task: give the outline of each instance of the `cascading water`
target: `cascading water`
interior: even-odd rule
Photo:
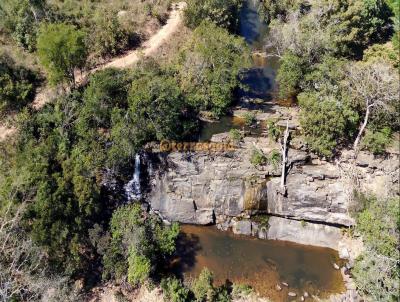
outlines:
[[[135,160],[133,178],[129,181],[125,187],[125,193],[128,201],[132,201],[141,199],[142,195],[141,192],[140,177],[141,159],[139,154],[135,154]]]

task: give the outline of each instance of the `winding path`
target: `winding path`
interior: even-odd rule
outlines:
[[[115,58],[110,61],[87,72],[80,74],[76,77],[76,81],[79,85],[86,82],[88,76],[98,70],[101,70],[107,68],[117,68],[121,69],[130,67],[137,63],[140,59],[152,56],[161,46],[165,44],[180,27],[182,22],[182,11],[187,6],[185,2],[174,3],[168,19],[165,25],[156,33],[147,40],[143,44],[139,49],[132,50],[123,56]],[[52,99],[51,95],[57,94],[54,89],[49,88],[45,88],[36,94],[35,98],[31,105],[35,110],[39,109]],[[0,124],[0,141],[3,141],[7,137],[16,132],[15,128]]]

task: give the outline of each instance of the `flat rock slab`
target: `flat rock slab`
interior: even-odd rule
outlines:
[[[267,239],[289,241],[301,244],[308,245],[331,248],[337,250],[338,248],[338,243],[342,237],[340,228],[324,225],[304,222],[278,217],[269,217],[269,226],[267,235]]]

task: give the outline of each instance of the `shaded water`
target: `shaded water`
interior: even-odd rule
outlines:
[[[222,116],[218,121],[212,122],[201,122],[201,131],[199,137],[199,141],[204,142],[209,141],[214,134],[216,134],[228,132],[232,129],[244,130],[247,136],[251,135],[256,136],[260,136],[263,131],[265,131],[265,127],[264,123],[261,123],[255,127],[249,127],[245,125],[244,119],[236,116]]]
[[[305,290],[311,295],[317,295],[325,298],[328,294],[342,292],[344,289],[341,273],[333,268],[333,263],[338,263],[338,253],[330,249],[306,246],[286,242],[270,240],[261,240],[249,237],[235,235],[230,232],[222,232],[213,227],[185,225],[180,227],[182,231],[179,239],[178,250],[180,257],[174,264],[174,270],[186,278],[193,278],[198,276],[203,267],[207,267],[213,272],[216,284],[224,284],[228,280],[234,283],[247,284],[251,286],[262,295],[268,297],[274,301],[287,301],[298,300]],[[282,282],[290,284],[288,288],[281,284],[282,290],[278,291],[275,285]],[[288,297],[288,291],[297,293],[297,299]]]
[[[258,12],[259,0],[246,0],[244,3],[240,16],[240,34],[246,41],[253,52],[252,59],[252,67],[242,72],[242,83],[248,88],[239,90],[238,96],[239,100],[238,107],[254,110],[263,110],[264,107],[269,105],[273,102],[276,89],[275,79],[278,66],[278,59],[275,57],[266,57],[264,45],[268,32],[268,26],[260,16]],[[213,134],[226,132],[233,128],[238,129],[243,127],[238,122],[235,117],[225,116],[218,121],[212,123],[208,122],[203,122],[201,126],[200,141],[206,141],[210,139]],[[261,133],[263,129],[257,129],[255,133]]]

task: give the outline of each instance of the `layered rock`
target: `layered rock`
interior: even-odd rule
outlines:
[[[286,180],[286,194],[282,195],[280,187],[280,168],[268,165],[256,168],[249,162],[253,148],[260,149],[266,154],[280,147],[265,138],[252,138],[248,137],[235,151],[223,152],[205,152],[185,153],[175,152],[158,156],[162,163],[163,168],[154,171],[150,177],[153,181],[148,197],[152,209],[168,220],[185,223],[204,224],[219,223],[223,229],[229,226],[229,222],[232,217],[249,217],[254,214],[261,213],[292,219],[338,226],[347,226],[355,224],[349,213],[351,205],[352,186],[347,175],[355,172],[358,176],[361,188],[374,188],[376,192],[386,187],[385,195],[391,194],[398,183],[398,157],[394,155],[382,160],[365,153],[360,153],[355,166],[351,159],[351,155],[344,153],[341,159],[333,164],[316,159],[312,160],[306,152],[289,148],[289,174]],[[224,142],[230,137],[226,134],[213,137],[213,142]]]

